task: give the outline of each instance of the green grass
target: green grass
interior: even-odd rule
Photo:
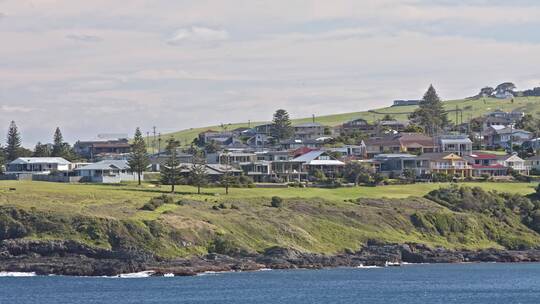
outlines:
[[[457,107],[464,110],[463,115],[463,121],[465,122],[472,118],[481,116],[491,111],[498,109],[505,111],[520,110],[532,114],[536,116],[540,115],[540,97],[515,97],[514,101],[491,98],[471,99],[467,99],[444,101],[446,110],[453,110]],[[371,122],[381,119],[383,115],[388,114],[414,111],[418,107],[414,106],[403,106],[401,107],[387,107],[374,110],[383,114],[375,114],[368,111],[363,111],[339,114],[320,116],[316,117],[316,121],[322,124],[330,126],[336,126],[352,119],[363,118]],[[209,129],[217,131],[232,130],[239,127],[248,127],[248,122],[244,123],[237,123],[196,128],[189,129],[163,135],[167,138],[171,136],[181,141],[182,144],[189,144],[199,133]],[[311,122],[313,118],[301,118],[292,120],[294,124],[307,122]],[[408,115],[404,114],[393,115],[394,118],[400,120],[406,120]],[[455,121],[455,113],[449,113],[450,120]],[[251,126],[264,123],[265,122],[252,122]],[[268,113],[269,117],[273,113]]]
[[[523,239],[532,244],[540,244],[540,237],[516,221],[503,223],[498,220],[468,213],[464,214],[453,212],[433,202],[418,197],[447,184],[418,184],[414,185],[328,189],[308,188],[262,189],[253,188],[231,189],[230,195],[225,195],[223,188],[203,188],[204,194],[198,196],[194,187],[180,186],[174,197],[174,204],[166,204],[153,211],[144,211],[139,208],[152,198],[167,192],[169,187],[157,188],[145,183],[141,188],[135,185],[97,185],[32,182],[0,181],[0,220],[3,208],[15,208],[31,214],[23,219],[15,219],[31,226],[28,238],[41,239],[72,239],[85,242],[91,245],[108,248],[113,246],[110,242],[110,235],[115,235],[125,243],[144,248],[164,257],[177,257],[204,253],[216,238],[224,238],[231,241],[234,246],[249,251],[261,251],[271,246],[289,247],[304,251],[332,254],[347,249],[356,250],[369,239],[377,239],[390,242],[416,242],[436,246],[473,249],[491,247],[501,247],[500,242],[490,237],[501,233],[485,232],[483,226],[495,231],[505,231],[506,235]],[[465,232],[456,231],[443,235],[430,230],[423,230],[413,225],[411,218],[416,213],[434,221],[453,221],[455,226],[468,227]],[[524,194],[533,192],[536,184],[518,183],[486,183],[471,184],[485,189]],[[284,198],[284,208],[270,208],[270,198],[275,195]],[[228,208],[217,210],[211,208],[221,202]],[[36,223],[30,222],[36,218],[40,220]]]

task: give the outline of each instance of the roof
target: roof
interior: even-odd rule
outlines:
[[[445,160],[445,158],[451,155],[454,155],[460,158],[462,158],[453,153],[449,152],[438,152],[434,153],[425,153],[421,155],[418,157],[419,159],[436,160]]]
[[[526,160],[531,161],[536,160],[540,160],[540,155],[534,155],[536,156],[532,156],[526,159]]]
[[[122,170],[126,170],[130,169],[128,162],[125,160],[105,160],[85,166],[75,169],[80,171],[83,170],[115,170],[113,169]]]
[[[499,129],[495,129],[495,132],[498,134],[511,134],[520,133],[531,134],[531,132],[520,129],[513,128],[509,127],[504,127],[506,128]]]
[[[316,151],[311,151],[295,158],[291,161],[300,162],[302,162],[311,165],[344,165],[344,163],[340,161],[334,159],[324,160],[318,160],[316,159],[327,152],[318,150]]]
[[[67,165],[72,163],[63,158],[59,157],[21,157],[16,159],[9,163],[10,164],[45,164],[43,163],[50,164],[56,164]]]
[[[468,143],[472,143],[472,141],[468,138],[456,138],[448,139],[442,138],[440,139],[441,143],[446,144],[453,144]]]
[[[323,125],[319,123],[313,122],[309,122],[311,123],[303,123],[292,126],[294,127],[323,127]]]
[[[497,157],[497,155],[493,154],[489,154],[481,153],[483,154],[477,153],[479,154],[472,152],[474,153],[467,156],[474,159],[496,159]]]
[[[480,165],[475,164],[471,165],[473,169],[505,169],[506,167],[501,164],[495,164],[486,166],[484,165]]]
[[[397,153],[395,154],[379,154],[374,157],[375,159],[392,158],[415,158],[418,156],[404,153]]]

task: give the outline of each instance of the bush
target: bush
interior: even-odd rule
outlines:
[[[275,208],[281,208],[283,205],[283,199],[277,196],[273,196],[271,200],[271,206]]]
[[[153,198],[147,203],[140,208],[140,210],[151,211],[153,211],[165,204],[174,204],[174,201],[172,197],[167,195],[162,195],[159,197]]]

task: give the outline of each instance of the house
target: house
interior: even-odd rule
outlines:
[[[436,142],[432,137],[419,133],[400,133],[393,135],[393,134],[380,137],[376,137],[368,139],[365,144],[366,146],[366,154],[370,157],[382,153],[412,153],[416,154],[437,152],[438,146]]]
[[[317,149],[323,146],[325,142],[324,140],[307,139],[301,140],[303,139],[291,139],[283,141],[280,142],[280,146],[282,150],[292,150],[300,148],[305,147],[316,149]]]
[[[472,153],[472,142],[467,135],[443,135],[438,138],[439,148],[439,152],[449,153],[453,153],[462,156],[468,155]]]
[[[429,162],[429,172],[432,174],[444,174],[453,176],[458,177],[468,177],[472,176],[472,168],[465,159],[456,153],[440,152],[436,153],[426,153],[418,156],[418,160],[423,160]]]
[[[72,164],[68,161],[63,158],[59,157],[21,157],[12,161],[6,165],[5,175],[19,175],[23,174],[36,175],[47,175],[56,172],[67,174],[72,168]]]
[[[166,153],[162,152],[160,153],[156,153],[149,156],[149,158],[151,165],[151,171],[158,172],[160,171],[162,166],[170,159],[170,155]],[[191,163],[193,160],[193,155],[191,154],[181,152],[177,152],[176,154],[176,158],[179,163]]]
[[[392,107],[403,106],[416,106],[420,104],[421,100],[394,100],[393,103]]]
[[[246,143],[249,147],[257,149],[263,149],[268,147],[271,146],[272,141],[272,137],[266,134],[260,133],[258,133],[248,139]]]
[[[118,183],[128,181],[136,181],[138,177],[136,173],[132,172],[127,161],[123,160],[106,160],[80,167],[74,170],[78,173],[78,175],[82,177],[81,182],[102,183]]]
[[[264,160],[259,160],[252,162],[240,163],[239,165],[245,175],[253,179],[254,182],[259,183],[268,182],[272,182],[274,175],[272,171],[272,162]]]
[[[494,96],[499,99],[510,99],[514,97],[514,93],[512,91],[506,90],[504,91],[497,91]]]
[[[219,181],[224,174],[228,173],[232,176],[238,176],[242,175],[243,171],[242,170],[230,165],[220,164],[205,164],[205,172],[211,182],[215,182]],[[181,170],[181,174],[184,178],[188,179],[191,171],[194,165],[193,163],[180,163]]]
[[[322,171],[326,176],[331,177],[335,177],[341,170],[345,164],[342,162],[334,158],[325,151],[317,150],[319,151],[312,151],[297,157],[292,160],[292,162],[296,162],[301,164],[303,172],[307,172],[310,176],[317,170]]]
[[[531,157],[530,157],[525,160],[525,164],[531,171],[534,170],[538,176],[538,172],[540,172],[540,155],[536,155]]]
[[[524,130],[513,128],[512,126],[508,127],[490,126],[484,136],[486,144],[490,147],[496,147],[511,148],[511,145],[521,145],[526,142],[532,138],[532,133]]]
[[[430,162],[427,160],[414,155],[403,153],[396,154],[379,154],[373,159],[377,172],[389,176],[401,176],[405,170],[413,170],[418,177],[427,175],[430,172],[429,169]]]
[[[530,168],[526,165],[526,161],[521,158],[515,153],[510,155],[497,156],[497,159],[498,163],[510,169],[515,172],[517,172],[524,175],[528,175],[529,173]]]
[[[533,151],[537,151],[540,150],[540,138],[533,138],[523,143],[522,146],[524,149],[528,149]]]
[[[346,145],[338,147],[328,148],[323,149],[330,152],[335,152],[339,153],[344,156],[353,157],[357,159],[365,158],[367,155],[366,146],[363,140],[359,145]]]
[[[74,146],[74,152],[88,159],[93,160],[97,158],[101,155],[115,155],[128,154],[131,150],[131,146],[127,138],[120,138],[116,139],[101,139],[89,141],[77,141]]]
[[[208,143],[213,142],[217,143],[221,145],[227,145],[233,143],[234,139],[234,134],[231,132],[221,132],[210,130],[209,130],[199,133],[198,138],[198,142],[203,145]]]
[[[368,123],[365,119],[359,118],[358,119],[354,119],[344,123],[340,126],[336,127],[335,132],[339,135],[351,135],[361,133],[371,133],[377,128],[373,125]]]
[[[303,140],[310,139],[315,139],[325,136],[324,131],[325,127],[321,124],[314,122],[310,122],[312,123],[304,123],[296,125],[293,126],[294,130],[294,138]]]
[[[228,152],[224,152],[212,153],[207,154],[207,163],[212,164],[221,164],[234,165],[247,162],[252,162],[257,160],[257,155],[253,152],[243,152],[232,151]]]
[[[490,176],[488,177],[507,176],[508,174],[508,168],[499,162],[497,155],[492,154],[480,153],[473,152],[473,153],[464,157],[467,162],[472,168],[472,176],[477,177]]]

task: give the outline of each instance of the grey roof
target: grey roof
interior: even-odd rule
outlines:
[[[45,163],[50,164],[52,163],[66,165],[70,164],[72,163],[63,158],[59,157],[20,157],[9,163],[12,164],[41,164]]]
[[[128,162],[125,160],[105,160],[85,166],[75,169],[78,170],[115,170],[113,169],[122,170],[129,170],[130,168]]]
[[[525,130],[513,128],[507,127],[506,127],[502,129],[494,129],[497,134],[511,134],[520,133],[531,134],[531,132]]]
[[[304,154],[293,159],[293,161],[303,162],[307,162],[311,161],[315,159],[321,155],[325,153],[325,151],[311,151],[309,152]]]
[[[319,123],[316,123],[311,122],[307,123],[303,123],[292,126],[294,127],[322,127],[323,125]]]
[[[397,153],[395,154],[378,154],[373,157],[377,159],[390,158],[417,158],[417,156],[415,155],[403,153]]]

